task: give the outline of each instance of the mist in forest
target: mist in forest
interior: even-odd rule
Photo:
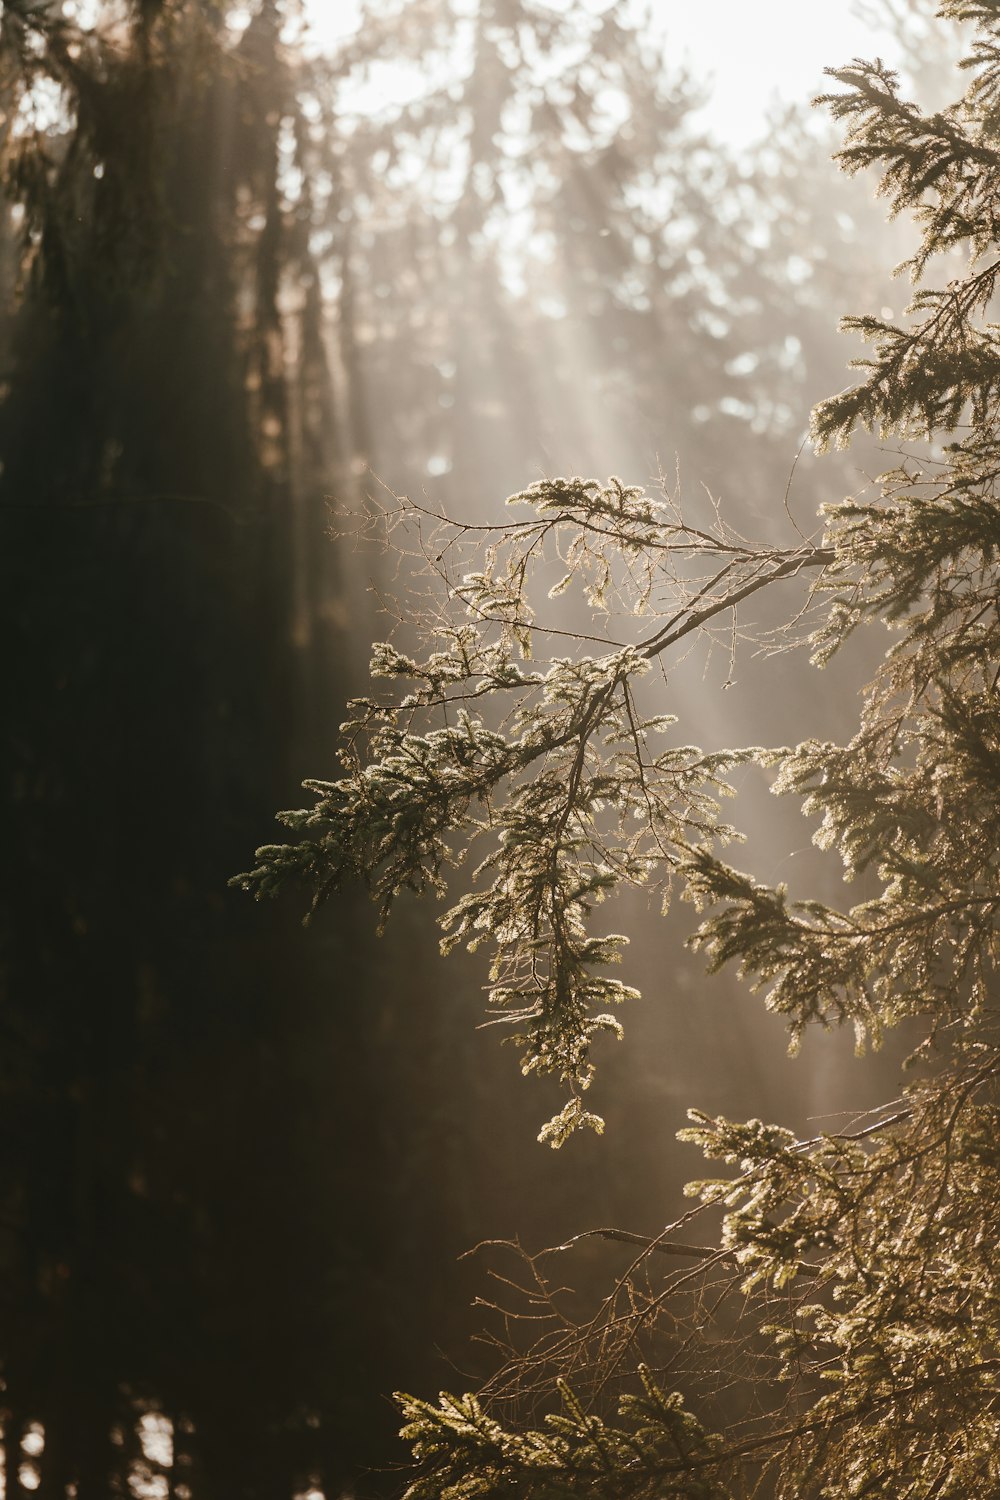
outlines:
[[[363,890],[338,896],[302,931],[303,900],[255,905],[228,883],[274,835],[275,810],[300,805],[304,777],[333,777],[345,700],[366,690],[369,644],[405,629],[426,582],[416,558],[381,551],[368,523],[403,493],[434,514],[487,525],[514,490],[558,473],[663,488],[695,519],[719,506],[736,532],[776,545],[816,531],[816,511],[887,465],[874,442],[819,459],[802,443],[812,403],[844,386],[857,346],[836,331],[842,313],[900,307],[906,291],[883,273],[908,247],[865,181],[836,172],[832,129],[804,106],[777,107],[759,141],[723,142],[706,130],[702,82],[630,8],[573,0],[372,0],[334,50],[316,48],[295,0],[255,0],[239,7],[180,0],[9,1],[0,8],[0,339],[0,584],[7,651],[0,985],[0,1377],[4,1494],[192,1500],[396,1495],[404,1485],[392,1390],[436,1391],[454,1372],[488,1369],[490,1347],[475,1343],[490,1257],[458,1258],[481,1241],[511,1237],[534,1249],[602,1225],[656,1233],[695,1165],[674,1139],[689,1106],[805,1122],[877,1096],[880,1059],[857,1064],[843,1038],[818,1036],[791,1062],[779,1022],[684,950],[685,913],[621,912],[633,939],[625,977],[645,995],[604,1057],[600,1104],[609,1132],[552,1154],[534,1139],[551,1102],[480,1023],[484,974],[474,955],[439,959],[432,904],[403,902],[382,938]],[[862,648],[818,681],[799,657],[744,653],[735,672],[723,645],[675,678],[685,736],[706,746],[835,736],[869,667]],[[802,823],[748,776],[735,810],[762,878],[831,880]],[[949,57],[928,42],[930,6],[886,1],[859,7],[918,91],[939,88]]]

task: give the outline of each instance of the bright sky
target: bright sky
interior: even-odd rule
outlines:
[[[852,15],[849,0],[714,0],[700,5],[684,0],[653,0],[653,13],[663,30],[668,50],[672,44],[688,55],[694,75],[711,77],[715,97],[708,116],[718,132],[735,141],[755,135],[764,122],[765,113],[776,96],[784,101],[809,99],[826,87],[822,69],[887,50],[884,37],[873,38],[871,29]]]
[[[824,87],[822,68],[880,52],[892,61],[891,46],[852,14],[850,0],[700,0],[647,0],[656,27],[662,30],[667,50],[687,59],[695,76],[713,80],[715,98],[705,115],[716,131],[735,143],[756,136],[773,99],[806,100]],[[319,44],[333,43],[356,29],[359,8],[356,0],[305,0],[314,37]]]

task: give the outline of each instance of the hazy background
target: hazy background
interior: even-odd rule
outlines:
[[[923,3],[608,6],[579,0],[385,0],[220,6],[184,0],[84,0],[0,10],[0,134],[7,184],[0,228],[0,590],[7,655],[0,1082],[0,1364],[7,1496],[378,1497],[401,1488],[391,1390],[455,1387],[489,1362],[471,1341],[486,1269],[460,1254],[483,1238],[516,1236],[533,1248],[603,1224],[656,1232],[700,1162],[673,1140],[687,1106],[805,1123],[879,1097],[883,1063],[855,1063],[848,1038],[817,1036],[790,1062],[780,1027],[728,977],[707,982],[682,948],[686,919],[626,910],[634,940],[624,978],[644,989],[594,1091],[609,1132],[552,1154],[534,1141],[554,1102],[478,1024],[483,973],[471,958],[437,959],[432,910],[404,902],[384,940],[360,891],[333,901],[305,933],[295,898],[261,909],[227,887],[309,775],[331,776],[344,699],[364,688],[368,645],[391,625],[378,600],[411,584],[379,555],[332,539],[331,510],[406,491],[469,520],[500,516],[505,495],[548,472],[678,484],[693,515],[716,497],[735,528],[768,542],[811,526],[820,503],[860,488],[884,461],[872,443],[820,460],[800,447],[812,402],[846,384],[853,347],[835,329],[843,311],[900,310],[907,289],[887,274],[907,246],[865,183],[836,173],[826,123],[807,110],[824,66],[881,51],[925,100],[947,93],[950,50]],[[670,702],[690,738],[712,744],[840,735],[878,640],[819,678],[797,656],[745,660],[725,693],[726,662],[689,662]],[[737,806],[761,875],[835,890],[801,820],[750,778]],[[578,1274],[599,1286],[598,1254]]]

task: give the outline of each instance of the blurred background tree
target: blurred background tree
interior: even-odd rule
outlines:
[[[538,1110],[471,1025],[474,967],[440,980],[433,947],[415,919],[376,949],[369,914],[344,901],[303,941],[294,910],[254,910],[225,885],[303,776],[329,761],[343,697],[355,687],[374,624],[363,584],[382,564],[329,542],[328,498],[355,508],[384,483],[476,520],[540,474],[585,469],[704,485],[759,531],[778,518],[810,404],[843,383],[848,347],[832,333],[841,309],[886,300],[881,269],[895,252],[864,185],[835,178],[823,139],[791,108],[759,147],[736,153],[704,132],[698,83],[621,7],[549,6],[538,0],[374,0],[335,56],[317,56],[295,0],[258,0],[241,8],[183,0],[7,1],[0,12],[0,137],[5,187],[0,224],[0,594],[9,666],[4,742],[4,897],[0,931],[0,1341],[6,1493],[102,1500],[110,1493],[241,1497],[392,1492],[395,1418],[384,1392],[440,1385],[438,1345],[464,1359],[473,1272],[454,1259],[479,1237],[515,1231],[537,1242],[607,1219],[653,1229],[684,1170],[672,1139],[695,1072],[703,1105],[747,1113],[781,1089],[801,1116],[822,1103],[828,1060],[791,1071],[767,1064],[756,1023],[691,1001],[698,972],[678,960],[671,977],[682,1004],[647,1015],[610,1071],[618,1079],[616,1172],[596,1140],[557,1164],[533,1145]],[[789,501],[804,514],[854,481],[844,467],[801,458]],[[761,734],[752,676],[733,690],[726,737]],[[832,693],[811,705],[818,734],[837,711]],[[641,965],[662,968],[663,935],[652,931]]]

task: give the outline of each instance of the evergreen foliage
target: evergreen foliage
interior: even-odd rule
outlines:
[[[412,1500],[566,1496],[987,1497],[1000,1491],[996,1226],[998,1213],[996,967],[1000,861],[997,577],[1000,359],[991,315],[997,260],[1000,4],[945,0],[941,17],[974,25],[963,97],[930,116],[903,98],[895,77],[877,61],[835,70],[830,105],[850,131],[840,159],[847,171],[876,165],[893,211],[913,214],[922,238],[907,268],[918,284],[908,321],[851,319],[875,347],[859,383],[817,408],[815,438],[831,444],[866,423],[902,446],[874,499],[852,497],[825,510],[823,539],[785,548],[747,543],[718,515],[698,516],[619,481],[543,480],[512,499],[529,514],[495,527],[471,527],[403,501],[390,519],[410,528],[439,586],[420,648],[376,647],[374,676],[404,681],[398,697],[355,703],[337,781],[313,784],[315,806],[284,816],[302,840],[265,849],[244,883],[266,894],[292,873],[322,898],[349,876],[366,879],[384,914],[402,889],[443,891],[453,866],[475,845],[473,879],[443,917],[444,944],[491,947],[491,1004],[524,1049],[524,1070],[557,1074],[567,1090],[566,1108],[541,1131],[554,1146],[595,1118],[584,1106],[595,1036],[619,1025],[607,1008],[630,993],[602,971],[621,957],[622,937],[594,927],[594,909],[616,888],[650,885],[691,900],[702,917],[692,939],[714,968],[735,963],[798,1036],[808,1024],[850,1023],[860,1042],[904,1021],[915,1032],[911,1074],[898,1099],[855,1125],[802,1141],[779,1126],[694,1115],[688,1137],[730,1174],[691,1186],[699,1204],[646,1246],[591,1319],[573,1319],[541,1261],[529,1259],[520,1312],[508,1308],[512,1358],[477,1397],[402,1402],[420,1466]],[[686,745],[661,713],[672,663],[694,638],[745,650],[745,600],[810,578],[787,630],[822,665],[860,628],[893,632],[849,742],[705,753]],[[793,796],[868,894],[844,910],[767,885],[723,861],[720,848],[735,836],[718,815],[733,769],[751,761],[775,773],[774,790]],[[694,1247],[676,1239],[688,1221],[722,1217],[715,1243]],[[960,250],[966,265],[942,287],[925,282],[935,262]],[[554,624],[544,596],[569,596]]]

